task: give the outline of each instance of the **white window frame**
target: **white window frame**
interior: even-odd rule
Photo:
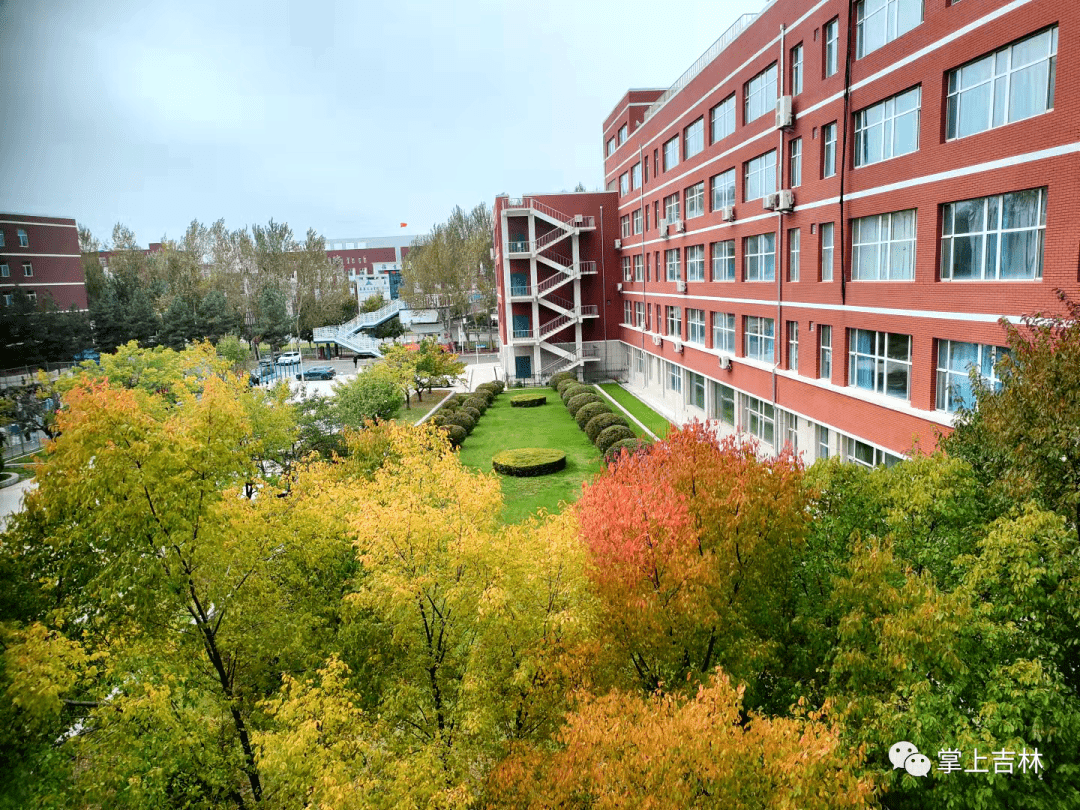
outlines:
[[[634,281],[641,282],[644,280],[644,273],[643,266],[644,264],[642,255],[639,253],[633,256],[633,263]]]
[[[775,110],[777,95],[777,63],[774,62],[749,80],[744,86],[744,124],[748,124]]]
[[[801,237],[799,228],[793,228],[788,230],[788,279],[792,282],[798,282],[800,279],[800,249]]]
[[[710,123],[711,135],[710,142],[715,143],[733,134],[736,126],[735,115],[735,94],[733,93],[710,110]]]
[[[705,282],[705,252],[704,245],[694,245],[686,247],[686,282]]]
[[[628,133],[628,128],[626,123],[619,128],[617,135],[617,144],[620,145],[626,141]]]
[[[606,147],[606,156],[610,156],[614,153],[616,146],[614,137],[607,140]]]
[[[714,212],[726,206],[735,206],[735,169],[731,168],[712,177],[710,181],[711,186],[712,208]]]
[[[797,96],[802,92],[803,86],[803,45],[801,43],[791,48],[791,96]]]
[[[687,308],[686,312],[687,328],[687,342],[703,346],[705,345],[705,337],[706,331],[705,314],[704,310],[699,309]]]
[[[637,235],[642,233],[642,212],[640,208],[632,212],[631,216],[632,228],[632,234]]]
[[[664,198],[663,202],[664,206],[664,215],[668,225],[680,219],[680,194],[677,192]]]
[[[921,86],[917,86],[858,111],[855,115],[855,142],[854,167],[859,168],[918,151],[921,110]],[[911,137],[907,144],[900,141],[904,133],[910,133]],[[875,157],[871,157],[871,150],[876,150]]]
[[[711,412],[711,417],[723,423],[733,427],[736,425],[736,416],[738,412],[736,405],[736,392],[732,387],[713,381],[712,386],[713,394]]]
[[[836,74],[838,71],[838,34],[839,18],[836,17],[826,23],[823,29],[824,62],[825,76],[826,78]]]
[[[744,282],[770,282],[775,280],[776,238],[775,231],[744,237]]]
[[[880,395],[905,400],[910,400],[912,362],[911,358],[912,340],[910,335],[854,328],[849,330],[849,368],[848,385]],[[904,385],[902,395],[895,386],[890,386],[890,376],[903,374]],[[871,347],[868,351],[859,348],[860,337],[868,336]],[[860,371],[869,372],[871,379],[869,385],[860,384]],[[906,356],[896,356],[902,353]]]
[[[620,195],[624,196],[629,193],[629,174],[624,172],[619,176],[619,187]]]
[[[775,192],[777,188],[776,165],[776,150],[773,149],[748,161],[744,164],[744,201],[748,202],[762,198],[765,194]]]
[[[735,315],[731,313],[712,312],[713,349],[734,355],[736,351],[736,336]]]
[[[642,177],[641,173],[642,169],[640,161],[631,168],[631,188],[636,189],[640,188],[642,184]]]
[[[856,58],[860,59],[914,29],[923,22],[925,13],[923,0],[857,0],[856,5]],[[872,26],[877,27],[877,37],[867,42],[868,30]],[[918,6],[918,20],[914,19],[911,13]]]
[[[631,234],[631,226],[630,215],[624,215],[620,217],[620,229],[622,238],[628,238]]]
[[[943,281],[1027,280],[1034,281],[1041,279],[1044,258],[1047,197],[1047,187],[1042,187],[943,204],[942,216],[941,277]],[[1023,234],[1035,244],[1034,266],[1029,273],[1021,275],[1011,272],[1006,274],[1003,260],[1005,243],[1014,239]],[[1037,222],[1033,225],[1003,228],[1007,209],[1014,198],[1037,193],[1036,212]],[[977,240],[979,258],[977,274],[956,277],[958,246]],[[982,228],[956,233],[956,212],[960,205],[981,205]]]
[[[970,370],[974,368],[985,386],[994,391],[1002,389],[1002,382],[995,369],[996,362],[1009,351],[1005,348],[986,344],[937,339],[935,389],[937,410],[954,413],[962,407],[970,409],[976,405],[971,387]],[[966,347],[966,353],[975,355],[974,359],[967,362],[957,359],[957,355],[964,350],[960,347]],[[958,391],[966,392],[966,396],[955,393]]]
[[[819,324],[817,327],[819,334],[819,370],[818,375],[820,379],[831,380],[832,372],[832,326]]]
[[[712,281],[736,281],[735,253],[735,241],[731,239],[712,243]]]
[[[688,381],[687,390],[688,404],[704,411],[706,406],[706,400],[705,391],[706,389],[704,376],[695,372],[689,371],[687,373]]]
[[[822,167],[822,177],[825,178],[835,176],[837,168],[837,122],[834,121],[827,124],[822,127],[823,148]]]
[[[746,432],[763,442],[766,446],[775,448],[775,409],[773,405],[755,397],[744,394],[740,397],[743,405],[742,410],[743,424]]]
[[[633,326],[633,313],[632,302],[625,299],[624,304],[623,323],[626,325]]]
[[[671,248],[665,250],[665,280],[669,282],[676,282],[682,280],[681,273],[680,248]]]
[[[685,215],[686,219],[703,216],[705,212],[704,207],[704,180],[685,189]]]
[[[21,247],[29,247],[28,232],[23,228],[17,228],[17,235],[20,248]]]
[[[992,53],[969,62],[947,73],[946,139],[951,140],[974,135],[982,132],[1049,112],[1054,108],[1058,43],[1058,29],[1056,25],[1012,43]],[[1022,99],[1012,98],[1014,76],[1034,69],[1046,62],[1046,85],[1042,108],[1024,115],[1022,109],[1013,110],[1014,104]],[[1016,61],[1024,59],[1022,48],[1028,43],[1041,37],[1047,37],[1045,51],[1035,59],[1030,59],[1017,66]],[[986,108],[985,120],[977,115],[980,107],[976,102],[968,128],[962,127],[967,108],[965,98],[971,101],[980,96]],[[1022,98],[1029,101],[1037,97],[1024,92],[1023,85],[1018,85]]]
[[[676,364],[668,361],[664,361],[666,366],[666,380],[665,384],[667,389],[679,394],[683,392],[682,373],[682,368]]]
[[[34,276],[32,262],[23,262],[22,265],[24,278],[30,278]]]
[[[820,259],[821,263],[820,274],[822,282],[833,282],[835,254],[835,222],[820,223],[819,229],[820,235]]]
[[[663,144],[663,171],[667,172],[679,164],[679,147],[680,135],[675,135]]]
[[[787,321],[788,341],[788,369],[792,371],[798,372],[798,342],[799,338],[798,333],[798,329],[799,325],[797,321]]]
[[[700,117],[690,124],[684,129],[683,138],[683,161],[688,160],[704,150],[704,118]]]
[[[775,354],[775,319],[749,315],[744,317],[744,353],[746,357],[768,363],[774,362]]]
[[[10,277],[10,268],[7,262],[3,263],[0,263],[0,277],[5,278]]]
[[[646,326],[645,307],[644,302],[634,302],[634,324],[639,328],[643,328]]]
[[[871,469],[883,465],[890,467],[900,462],[901,458],[882,449],[847,435],[842,435],[842,448],[844,460]],[[870,458],[860,457],[860,453],[869,454]]]
[[[801,185],[802,147],[802,137],[792,139],[789,143],[789,184],[791,188],[795,188]]]
[[[915,268],[917,218],[915,209],[899,211],[852,219],[852,238],[851,281],[915,280]]]

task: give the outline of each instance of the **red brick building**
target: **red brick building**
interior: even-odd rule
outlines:
[[[0,293],[3,297],[0,303],[10,306],[15,288],[20,288],[40,303],[49,296],[60,309],[69,309],[72,305],[81,310],[87,309],[87,298],[75,219],[14,214],[0,214]]]
[[[1059,310],[1055,289],[1080,297],[1077,214],[1080,207],[1080,4],[1038,0],[774,0],[756,15],[746,14],[667,91],[629,90],[603,124],[605,182],[618,201],[618,229],[597,252],[612,251],[619,265],[621,290],[586,279],[580,293],[583,306],[616,299],[623,373],[633,389],[671,419],[711,418],[778,448],[791,441],[809,460],[835,453],[866,464],[889,462],[918,445],[930,448],[961,402],[970,401],[969,367],[989,377],[1004,334],[998,319]]]

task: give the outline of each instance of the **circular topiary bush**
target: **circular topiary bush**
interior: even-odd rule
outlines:
[[[494,402],[495,394],[488,389],[479,389],[474,391],[471,397],[473,399],[483,399],[489,406]]]
[[[483,396],[475,396],[467,400],[462,407],[475,409],[482,414],[486,411],[490,404]]]
[[[556,389],[561,397],[565,390],[570,386],[578,386],[582,384],[575,378],[571,376],[562,380],[556,385]]]
[[[577,410],[574,417],[580,429],[584,430],[589,421],[594,417],[602,413],[611,413],[610,409],[606,403],[602,401],[588,403]]]
[[[616,442],[609,447],[604,456],[605,463],[609,464],[617,460],[621,457],[623,449],[626,449],[630,455],[632,455],[648,447],[649,443],[642,439],[636,437],[632,439],[624,439]]]
[[[492,460],[493,469],[501,474],[519,477],[530,477],[550,474],[564,469],[566,465],[566,453],[560,450],[544,448],[521,448],[501,452],[495,455]]]
[[[498,395],[501,391],[497,384],[493,382],[485,383],[476,386],[475,392],[485,391],[490,392],[493,398]]]
[[[567,401],[566,406],[572,417],[575,416],[580,408],[588,404],[602,401],[600,396],[594,393],[588,392],[584,392],[576,395]]]
[[[460,447],[468,435],[466,430],[458,424],[450,424],[443,427],[453,447]]]
[[[495,381],[485,384],[486,385],[494,386],[495,389],[494,392],[496,395],[500,394],[504,391],[506,386],[504,381],[499,380],[495,380]]]
[[[561,397],[564,403],[568,403],[570,399],[579,394],[586,393],[591,393],[594,391],[589,387],[578,383],[574,383],[569,386],[565,387],[561,393]]]
[[[595,444],[597,438],[604,429],[617,425],[629,427],[628,421],[623,416],[614,413],[598,414],[586,424],[585,429],[586,434],[590,441]]]
[[[458,405],[459,406],[463,404],[471,396],[468,394],[459,392],[452,395],[449,400],[448,404]]]
[[[565,381],[570,380],[576,381],[576,377],[573,372],[566,371],[562,372],[555,373],[550,379],[549,382],[550,387],[558,391],[559,384]]]
[[[547,399],[546,395],[540,394],[522,394],[512,397],[510,401],[511,407],[521,407],[525,408],[538,407],[546,404]]]
[[[475,426],[476,420],[470,415],[464,411],[460,411],[447,418],[447,424],[455,424],[464,428],[467,434],[471,433]]]
[[[474,420],[474,423],[478,422],[482,414],[479,410],[467,405],[462,407],[458,413],[462,413],[466,414]]]
[[[602,454],[606,454],[607,450],[615,443],[624,439],[630,439],[635,438],[635,434],[630,428],[620,425],[614,425],[601,431],[594,443],[597,448]]]

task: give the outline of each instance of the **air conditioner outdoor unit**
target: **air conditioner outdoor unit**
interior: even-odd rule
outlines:
[[[763,210],[775,210],[778,205],[778,199],[779,195],[776,193],[767,193],[762,198]]]
[[[674,224],[676,233],[681,233],[685,232],[685,225],[682,220],[676,220]]]
[[[683,345],[681,341],[675,340],[672,344],[674,352],[679,353],[683,352]]]
[[[623,284],[621,283],[617,283],[616,285],[617,291],[622,292],[623,290]]]
[[[676,283],[677,292],[685,293],[687,288],[686,282],[682,280],[678,280]]]
[[[662,345],[662,338],[659,334],[655,334],[652,336],[652,340],[655,345],[660,346]]]
[[[793,191],[785,189],[778,192],[778,202],[776,208],[776,210],[784,212],[792,212],[794,208],[794,200]]]
[[[621,239],[615,239],[614,241],[614,245],[615,249],[621,249],[622,245],[622,243]]]
[[[719,355],[719,365],[721,369],[727,370],[731,369],[732,363],[730,356],[726,355]]]
[[[494,248],[489,248],[489,254],[492,261],[495,257],[495,253]]]
[[[794,117],[792,105],[792,96],[788,95],[778,98],[776,108],[776,127],[781,128],[789,128],[793,126],[794,122]]]
[[[735,220],[735,212],[733,206],[725,206],[721,208],[721,219],[726,222],[731,222]]]
[[[573,224],[579,226],[583,224],[583,215],[579,214],[574,216],[573,220]]]

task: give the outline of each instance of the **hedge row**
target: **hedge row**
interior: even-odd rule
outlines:
[[[606,462],[616,458],[623,447],[631,447],[633,452],[645,445],[630,428],[628,422],[623,416],[613,413],[607,402],[590,386],[582,385],[570,372],[563,372],[552,376],[551,386],[557,390],[568,410],[579,426],[604,456]]]
[[[442,428],[454,447],[460,447],[496,397],[505,389],[505,384],[500,381],[480,385],[471,393],[457,393],[452,395],[429,420],[433,424]]]

